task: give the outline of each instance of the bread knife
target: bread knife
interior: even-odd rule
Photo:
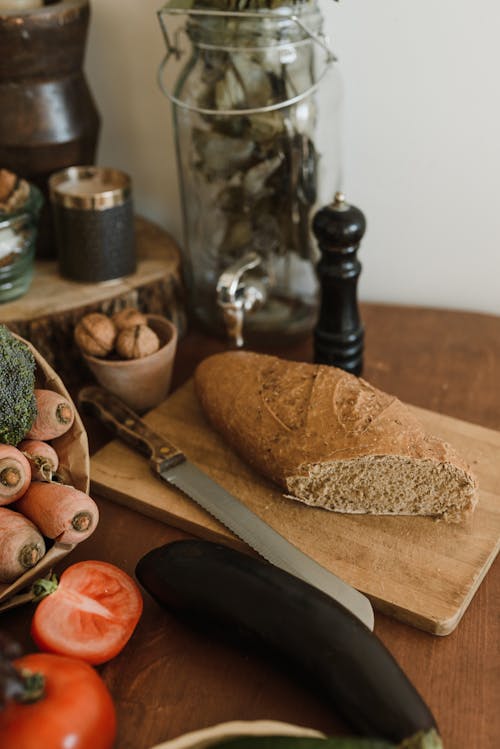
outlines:
[[[373,631],[374,616],[371,604],[367,597],[317,563],[277,532],[239,500],[229,493],[195,465],[177,448],[161,435],[155,432],[133,411],[111,392],[96,386],[89,386],[80,390],[78,397],[80,405],[107,425],[113,433],[141,453],[149,457],[152,470],[170,485],[183,492],[269,562],[321,590],[346,608],[368,628]]]

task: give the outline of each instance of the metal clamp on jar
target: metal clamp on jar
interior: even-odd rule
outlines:
[[[315,93],[335,58],[322,34],[322,19],[315,1],[307,0],[265,11],[253,0],[244,11],[204,8],[199,0],[190,10],[169,2],[158,14],[168,50],[158,72],[160,86],[173,105],[173,110],[184,225],[184,262],[193,316],[208,331],[227,335],[237,347],[245,342],[272,343],[278,335],[285,342],[312,331],[317,314],[318,286],[315,270],[315,253],[310,233],[310,218],[318,197],[319,152],[315,140],[318,119]],[[187,36],[192,51],[172,91],[165,82],[169,60],[182,58],[180,43]],[[331,140],[335,141],[335,129],[330,121]]]

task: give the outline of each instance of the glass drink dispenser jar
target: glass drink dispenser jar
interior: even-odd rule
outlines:
[[[322,33],[322,19],[315,0],[298,0],[292,4],[281,4],[279,0],[248,0],[241,11],[233,0],[196,0],[188,10],[172,1],[158,11],[167,49],[159,74],[160,86],[172,103],[184,228],[184,261],[191,314],[209,332],[228,335],[234,344],[285,342],[310,332],[317,316],[318,288],[315,270],[316,252],[311,240],[310,223],[318,195],[319,172],[325,169],[317,139],[319,117],[316,93],[334,58]],[[166,82],[166,68],[171,59],[183,59],[187,39],[192,51],[172,89]],[[327,166],[329,199],[337,188],[338,162]],[[338,150],[335,146],[337,122],[328,122],[329,155],[338,160]],[[329,101],[337,101],[336,81],[329,76]]]

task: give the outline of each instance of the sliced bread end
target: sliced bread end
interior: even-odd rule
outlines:
[[[353,459],[329,461],[301,466],[300,473],[286,478],[287,496],[311,506],[323,507],[329,510],[346,513],[386,515],[422,515],[433,516],[449,522],[461,522],[471,514],[477,502],[476,482],[470,473],[460,467],[430,459],[417,459],[394,455],[371,455]]]

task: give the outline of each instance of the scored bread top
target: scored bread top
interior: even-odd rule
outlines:
[[[425,433],[418,420],[400,400],[375,388],[363,380],[334,367],[287,361],[277,357],[249,352],[228,352],[207,357],[195,371],[195,388],[203,409],[212,424],[241,456],[264,474],[286,488],[286,477],[300,473],[302,466],[338,460],[348,460],[366,456],[394,455],[417,459],[428,459],[441,463],[450,463],[468,473],[468,466],[447,443]]]

